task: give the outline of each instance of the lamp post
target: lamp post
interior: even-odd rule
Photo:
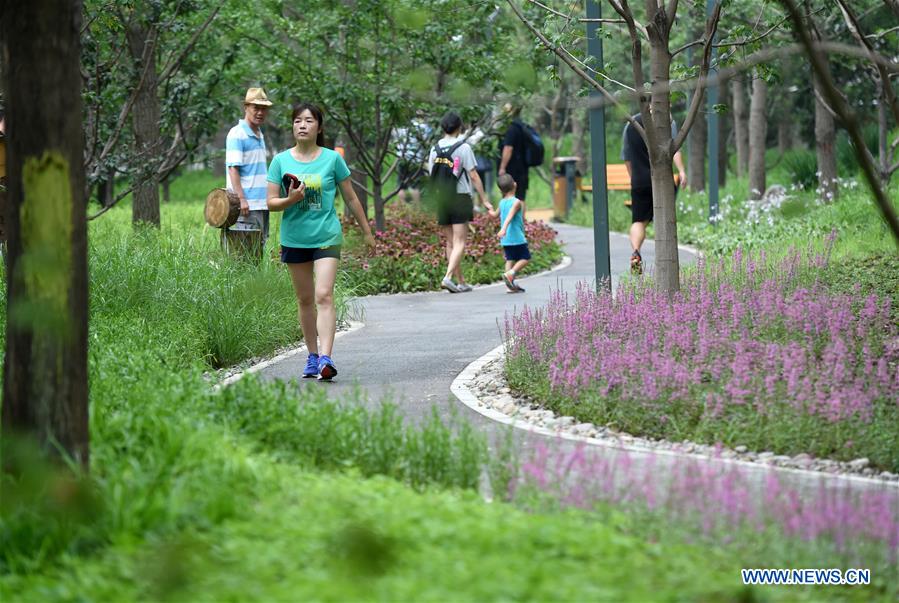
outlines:
[[[709,198],[709,222],[714,225],[717,223],[719,214],[719,169],[726,169],[726,166],[719,166],[719,124],[718,115],[715,109],[718,102],[718,93],[717,70],[715,63],[717,56],[717,51],[713,46],[707,82],[715,82],[708,85],[707,97],[708,117],[708,129],[707,148],[709,160],[708,176],[709,180],[708,190]],[[706,16],[712,16],[717,0],[707,0]]]
[[[597,289],[603,285],[611,292],[611,280],[606,162],[605,114],[600,92],[591,89],[590,95],[589,111],[591,150],[591,159],[594,231],[595,276]],[[586,14],[588,19],[597,20],[586,22],[588,53],[594,59],[593,64],[598,71],[603,68],[602,41],[598,34],[601,11],[599,3],[595,0],[586,0]]]

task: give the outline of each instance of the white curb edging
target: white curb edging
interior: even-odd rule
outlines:
[[[849,474],[836,474],[751,462],[746,460],[721,458],[699,453],[680,452],[631,444],[617,443],[602,439],[578,435],[560,430],[553,430],[511,417],[495,409],[482,405],[479,399],[472,391],[469,385],[486,364],[504,355],[504,345],[500,345],[468,365],[454,380],[451,386],[452,393],[466,406],[491,420],[536,434],[547,436],[614,450],[647,454],[676,458],[687,458],[717,462],[755,472],[763,471],[767,473],[772,471],[825,481],[843,486],[858,485],[868,488],[889,489],[899,490],[899,484],[882,480]]]

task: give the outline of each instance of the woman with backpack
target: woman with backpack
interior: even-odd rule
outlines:
[[[436,195],[438,220],[446,240],[447,271],[440,286],[452,293],[471,291],[471,286],[465,283],[461,265],[468,234],[468,224],[473,218],[473,207],[472,190],[477,192],[483,206],[488,210],[494,209],[488,199],[477,171],[474,153],[465,138],[461,137],[462,120],[456,112],[448,112],[441,121],[441,128],[445,134],[431,150],[429,157],[428,168],[431,178],[431,194]]]

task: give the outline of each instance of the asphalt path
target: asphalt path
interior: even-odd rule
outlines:
[[[330,396],[348,398],[358,387],[365,393],[361,402],[374,405],[385,399],[399,404],[406,418],[415,421],[430,413],[434,404],[444,417],[454,408],[488,429],[492,422],[460,406],[450,391],[450,384],[466,366],[501,343],[501,326],[506,314],[520,311],[523,306],[539,307],[547,304],[553,290],[574,291],[578,282],[596,282],[592,229],[554,223],[571,265],[563,269],[519,279],[526,293],[510,294],[502,283],[477,287],[472,292],[457,294],[442,292],[369,296],[353,301],[353,313],[365,326],[338,338],[332,356],[340,373],[332,383],[301,379],[299,387],[327,388]],[[630,245],[625,235],[613,234],[611,238],[611,262],[614,288],[622,274],[629,270]],[[298,354],[261,371],[265,378],[284,380],[299,379],[305,362],[305,354]],[[654,260],[654,244],[648,240],[643,247],[644,263],[650,268]],[[690,252],[681,251],[681,263],[690,263],[695,259]]]

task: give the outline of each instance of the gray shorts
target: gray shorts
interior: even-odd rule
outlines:
[[[230,227],[229,230],[261,230],[262,234],[263,246],[268,238],[269,230],[269,210],[250,210],[247,216],[242,215],[238,217],[236,224]]]

